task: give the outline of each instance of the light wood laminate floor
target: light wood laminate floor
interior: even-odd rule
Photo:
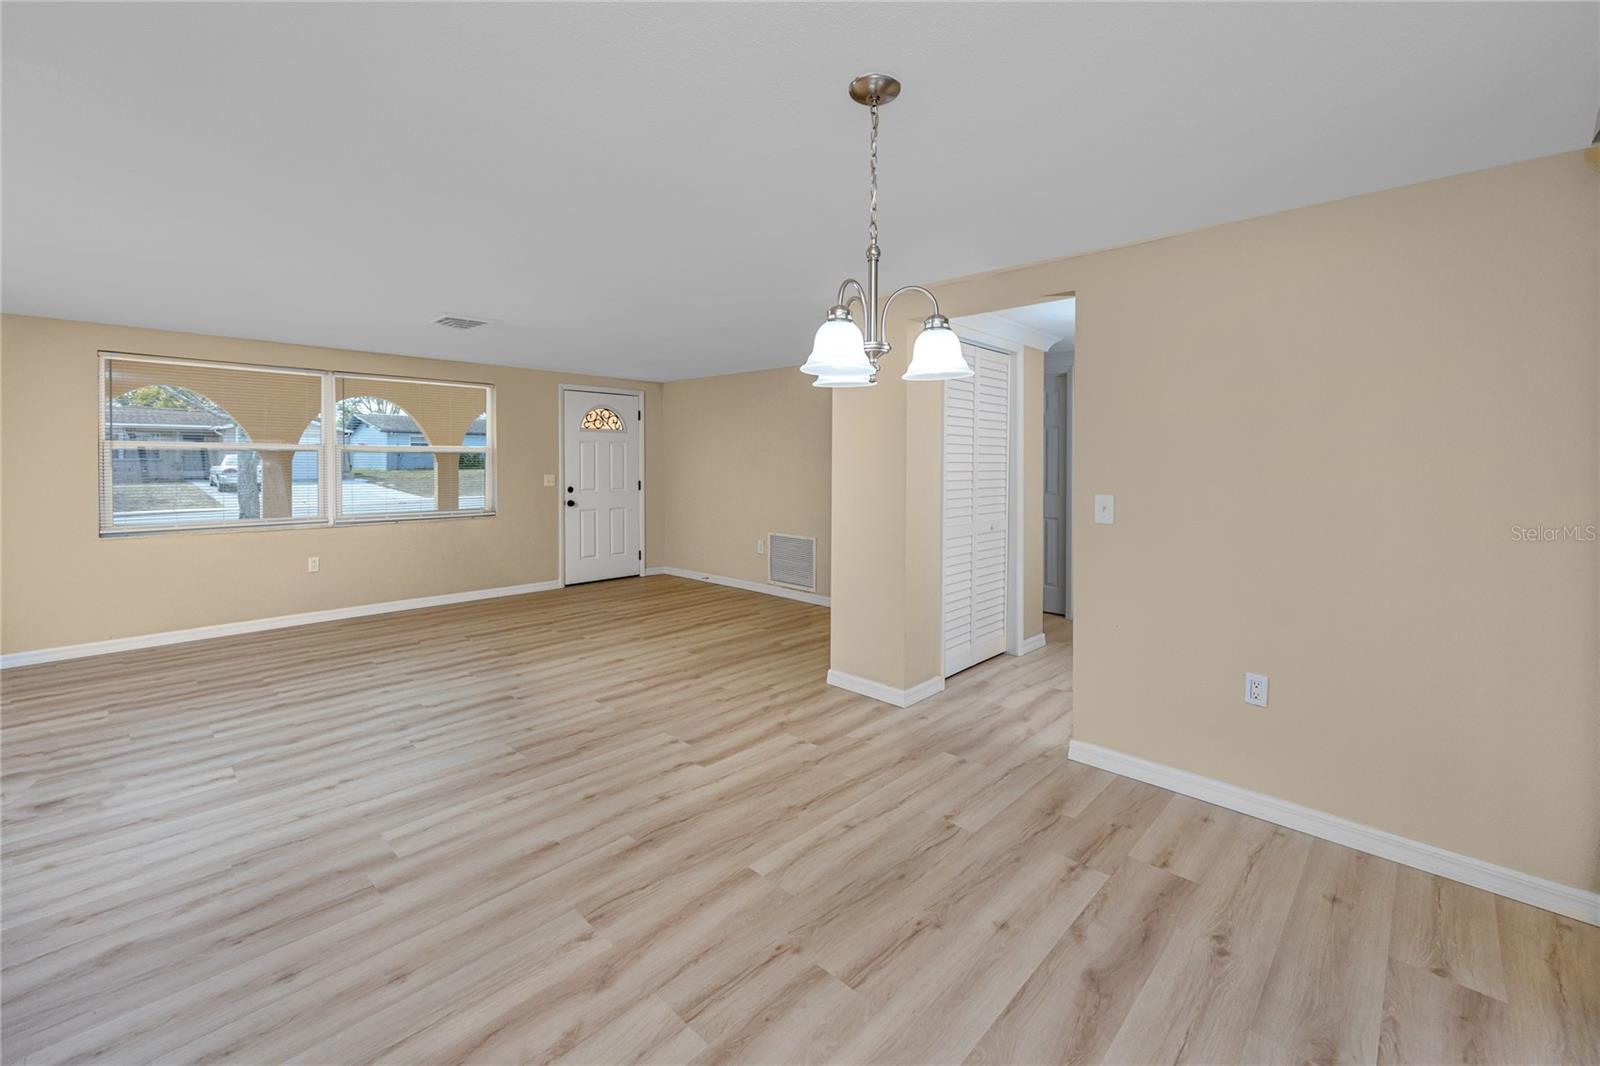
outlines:
[[[828,612],[779,599],[661,576],[9,671],[3,677],[3,1048],[6,1062],[867,1062],[1600,1061],[1600,930],[1065,760],[1072,698],[1070,628],[1053,618],[1043,652],[993,660],[956,677],[945,694],[903,711],[825,686]]]

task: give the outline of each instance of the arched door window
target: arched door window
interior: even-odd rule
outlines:
[[[581,429],[588,431],[626,432],[625,423],[617,413],[609,407],[600,406],[589,409],[582,418]]]

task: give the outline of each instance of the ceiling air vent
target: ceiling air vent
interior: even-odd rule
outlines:
[[[442,315],[431,321],[435,324],[458,330],[470,330],[488,324],[492,320],[485,320],[453,315]]]
[[[776,533],[770,533],[768,539],[769,583],[810,591],[816,590],[815,554],[815,538]]]

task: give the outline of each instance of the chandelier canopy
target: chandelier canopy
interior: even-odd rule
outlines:
[[[866,285],[849,277],[839,287],[836,302],[815,334],[813,349],[800,371],[816,376],[815,387],[852,388],[874,385],[882,357],[893,348],[883,335],[890,306],[902,294],[915,291],[927,297],[934,311],[926,320],[913,346],[911,362],[902,379],[909,381],[933,381],[971,377],[973,372],[962,354],[960,342],[946,317],[940,314],[937,300],[928,289],[911,284],[897,289],[878,306],[878,268],[880,253],[877,237],[877,150],[880,107],[898,97],[901,82],[889,75],[871,73],[858,76],[849,86],[850,97],[870,110],[869,213]],[[852,304],[860,307],[865,329],[857,325],[851,310]]]

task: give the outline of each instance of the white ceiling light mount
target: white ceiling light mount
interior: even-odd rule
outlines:
[[[893,347],[883,336],[890,306],[902,294],[913,291],[925,295],[934,306],[913,346],[911,363],[902,379],[910,381],[934,381],[973,376],[948,319],[939,313],[937,300],[928,289],[913,284],[894,290],[879,308],[878,300],[877,179],[878,108],[898,97],[900,81],[888,75],[871,73],[858,76],[849,86],[850,97],[870,110],[869,214],[866,285],[849,277],[839,287],[837,299],[815,336],[813,350],[801,371],[818,377],[814,386],[828,388],[859,387],[874,385],[882,357]],[[850,305],[859,303],[865,328],[856,325]]]

